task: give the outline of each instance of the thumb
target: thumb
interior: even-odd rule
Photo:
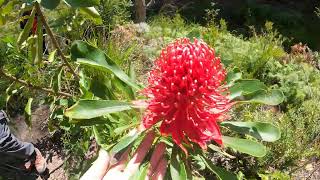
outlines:
[[[81,180],[102,180],[107,171],[109,167],[111,158],[109,154],[105,150],[101,149],[99,152],[98,158],[95,160],[93,164],[80,179]]]

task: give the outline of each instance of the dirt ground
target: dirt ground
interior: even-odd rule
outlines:
[[[42,106],[34,111],[32,114],[32,127],[33,128],[29,129],[24,121],[24,116],[18,116],[10,121],[14,124],[12,128],[11,126],[11,130],[21,140],[34,143],[37,148],[41,151],[47,160],[49,172],[50,175],[49,180],[64,180],[68,179],[67,173],[64,170],[63,165],[66,159],[67,158],[63,152],[63,147],[61,143],[60,136],[58,135],[50,135],[47,126],[46,121],[48,117],[49,111],[48,107]]]
[[[293,179],[296,180],[320,180],[320,162],[319,158],[313,158],[309,160],[302,160],[299,165],[301,167],[297,169],[293,175]]]

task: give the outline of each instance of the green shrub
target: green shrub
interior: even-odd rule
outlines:
[[[241,70],[246,78],[259,78],[261,75],[261,71],[268,61],[275,61],[281,57],[285,55],[282,45],[284,39],[275,31],[273,31],[272,27],[272,23],[268,22],[266,24],[266,31],[259,35],[256,33],[251,37],[247,39],[240,36],[236,36],[232,34],[226,30],[227,28],[224,21],[220,21],[220,25],[219,29],[215,24],[209,26],[207,30],[204,33],[204,37],[205,41],[215,48],[216,52],[221,56],[223,62],[227,65],[235,66]]]
[[[131,0],[102,0],[100,1],[99,12],[103,21],[103,24],[112,29],[114,26],[120,24],[120,25],[126,23],[124,22],[128,21],[131,15],[130,13],[130,9],[133,5]]]
[[[291,106],[300,106],[304,100],[312,99],[316,97],[320,97],[320,90],[319,92],[320,84],[320,72],[316,69],[310,65],[305,63],[294,63],[284,64],[276,61],[274,62],[270,62],[265,66],[264,71],[264,77],[260,78],[265,82],[269,84],[273,84],[275,86],[279,87],[284,93],[286,97],[283,106],[286,110],[286,105]]]

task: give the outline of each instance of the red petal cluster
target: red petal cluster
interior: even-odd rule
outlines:
[[[222,139],[220,130],[217,121],[223,120],[225,116],[223,113],[230,108],[231,105],[227,97],[227,89],[221,87],[226,75],[225,69],[221,63],[220,58],[215,56],[215,51],[202,41],[195,39],[193,43],[187,38],[183,38],[177,40],[163,49],[159,57],[155,63],[155,67],[151,72],[148,80],[149,85],[143,92],[151,98],[143,121],[144,126],[147,128],[161,121],[160,132],[164,135],[171,135],[174,141],[183,149],[182,142],[188,143],[191,141],[198,143],[202,148],[206,148],[206,141],[213,140],[222,145]]]

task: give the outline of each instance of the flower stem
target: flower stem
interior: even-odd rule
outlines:
[[[52,94],[68,97],[74,97],[70,94],[65,92],[61,92],[61,91],[56,92],[52,89],[42,87],[31,84],[23,80],[21,80],[3,71],[3,69],[0,69],[0,74],[1,78],[2,76],[11,81],[13,81],[21,84],[31,89],[34,89],[42,91],[47,93]]]

